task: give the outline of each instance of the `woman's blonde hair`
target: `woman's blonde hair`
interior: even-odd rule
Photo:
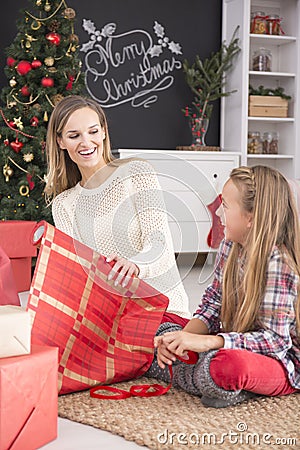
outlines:
[[[104,129],[105,137],[103,144],[103,154],[104,160],[107,164],[114,159],[111,153],[111,148],[106,117],[101,107],[97,102],[90,98],[86,98],[78,95],[70,95],[63,98],[54,108],[51,114],[47,130],[46,148],[48,168],[47,179],[45,189],[45,194],[48,199],[57,195],[65,190],[75,186],[81,179],[81,175],[77,166],[70,158],[67,151],[61,150],[58,144],[57,138],[61,136],[64,128],[71,114],[75,111],[79,109],[88,107],[95,111],[98,115],[101,127]]]
[[[293,195],[288,182],[281,173],[274,169],[263,166],[255,166],[251,167],[240,167],[231,171],[230,178],[241,194],[241,206],[244,211],[252,214],[252,225],[250,229],[246,244],[243,249],[238,243],[234,243],[224,269],[221,319],[224,329],[228,331],[244,332],[254,330],[260,325],[258,320],[260,305],[266,290],[266,272],[272,250],[275,244],[281,253],[286,256],[286,262],[296,274],[300,275],[300,241],[299,220]],[[242,250],[244,258],[245,266],[243,280],[240,279],[239,255]],[[296,305],[297,328],[300,332],[300,297],[298,288],[298,299]]]

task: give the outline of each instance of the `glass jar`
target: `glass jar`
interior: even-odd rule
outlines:
[[[255,71],[260,71],[269,72],[271,71],[272,63],[272,55],[271,51],[265,48],[262,47],[260,48],[254,52],[253,57],[252,69]]]
[[[280,23],[282,19],[277,15],[276,14],[268,16],[267,21],[267,33],[270,35],[280,35],[282,30],[281,31],[281,27]]]
[[[259,131],[249,131],[248,134],[248,154],[261,154],[263,150],[262,145],[261,135]]]
[[[265,12],[261,11],[255,11],[251,13],[251,18],[250,33],[259,34],[267,34],[267,24]]]
[[[263,146],[263,153],[266,154],[278,154],[278,146],[279,136],[278,132],[274,131],[270,132],[267,132],[263,133],[263,142],[262,140]]]

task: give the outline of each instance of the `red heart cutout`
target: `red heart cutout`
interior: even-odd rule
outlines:
[[[23,143],[18,141],[18,140],[11,142],[10,145],[13,150],[17,153],[19,153],[22,148],[24,144]]]

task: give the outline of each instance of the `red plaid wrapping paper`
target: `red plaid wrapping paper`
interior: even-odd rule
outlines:
[[[52,345],[59,347],[58,390],[60,395],[81,390],[100,384],[108,384],[139,377],[150,367],[154,354],[153,339],[168,304],[168,298],[135,276],[126,288],[113,286],[113,281],[108,282],[107,277],[112,265],[101,255],[45,222],[40,222],[34,230],[33,239],[37,242],[37,234],[42,234],[39,254],[30,290],[27,308],[30,312],[32,320],[32,344]]]

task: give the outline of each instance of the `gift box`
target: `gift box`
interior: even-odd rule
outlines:
[[[31,339],[31,333],[30,314],[21,307],[17,306],[8,305],[6,306],[0,306],[0,358],[12,356],[24,355],[30,353]]]
[[[11,261],[4,251],[0,245],[0,305],[13,305],[20,306],[20,302],[16,287],[11,265]]]
[[[0,245],[11,261],[11,264],[16,286],[18,292],[21,292],[29,290],[31,281],[31,269],[32,257],[37,256],[37,248],[32,243],[31,238],[31,234],[37,222],[32,221],[19,221],[9,220],[0,222]]]
[[[39,448],[57,437],[58,402],[57,385],[58,351],[57,347],[43,346],[32,346],[31,355],[19,356],[0,359],[0,450],[31,450]]]

